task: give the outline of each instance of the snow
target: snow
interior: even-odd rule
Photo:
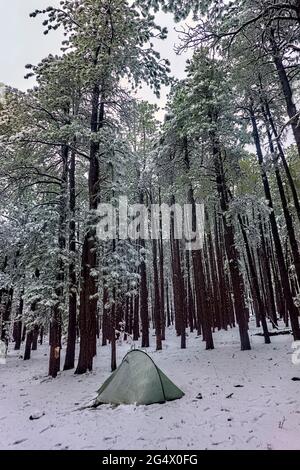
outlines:
[[[157,450],[228,449],[300,449],[300,382],[290,380],[296,376],[300,376],[300,366],[292,363],[292,336],[273,336],[271,345],[264,345],[262,337],[254,336],[256,329],[251,325],[252,351],[239,351],[238,328],[214,333],[215,350],[205,351],[203,342],[194,333],[187,336],[187,350],[180,350],[180,341],[171,329],[167,331],[167,339],[163,351],[155,352],[153,336],[149,353],[157,364],[186,394],[181,400],[148,406],[126,406],[113,407],[104,405],[96,409],[85,408],[95,397],[96,391],[109,374],[109,347],[100,347],[93,372],[79,377],[71,371],[63,372],[55,379],[46,378],[48,359],[48,345],[43,346],[33,352],[31,361],[23,361],[11,347],[7,359],[7,364],[0,366],[0,449],[153,449]],[[118,347],[119,361],[131,346],[125,343]],[[30,416],[39,417],[30,420]]]

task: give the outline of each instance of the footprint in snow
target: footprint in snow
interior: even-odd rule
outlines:
[[[27,438],[23,438],[25,439],[21,439],[14,442],[13,443],[12,445],[17,445],[22,443],[28,440]]]

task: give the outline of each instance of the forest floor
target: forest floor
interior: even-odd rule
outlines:
[[[55,379],[47,378],[48,346],[44,345],[34,352],[30,361],[23,361],[11,346],[6,365],[0,365],[0,449],[153,449],[158,450],[173,449],[300,449],[300,381],[291,381],[294,376],[300,376],[300,366],[292,365],[292,335],[271,337],[272,345],[265,345],[262,337],[255,336],[256,328],[250,327],[252,351],[240,351],[237,328],[226,332],[222,331],[214,333],[215,350],[205,351],[203,342],[194,333],[187,336],[187,350],[180,350],[180,341],[171,329],[167,331],[167,338],[162,351],[154,352],[155,337],[148,352],[157,364],[186,394],[181,400],[148,406],[123,405],[114,408],[105,404],[96,409],[80,409],[91,402],[96,395],[96,391],[109,374],[109,346],[100,348],[93,372],[82,376],[75,376],[73,371],[63,372]],[[117,347],[119,361],[131,346],[125,343]],[[40,419],[30,420],[29,416],[36,412],[43,415]]]

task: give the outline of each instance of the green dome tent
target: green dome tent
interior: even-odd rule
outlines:
[[[95,408],[101,404],[142,404],[147,405],[155,403],[160,403],[181,398],[184,394],[155,364],[148,354],[140,350],[131,350],[124,358],[119,366],[104,383],[98,391],[98,395],[93,405]]]

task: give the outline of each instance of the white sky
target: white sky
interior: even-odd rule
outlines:
[[[32,79],[28,81],[24,79],[25,72],[25,65],[29,63],[35,64],[50,53],[59,53],[60,43],[62,36],[61,32],[57,31],[51,32],[47,35],[43,35],[42,17],[30,18],[28,14],[36,9],[42,9],[50,5],[54,6],[59,5],[59,0],[0,0],[0,82],[20,89],[25,90],[31,87],[33,83]],[[168,28],[169,32],[168,38],[164,41],[157,41],[157,49],[161,54],[161,56],[170,60],[173,75],[178,78],[183,78],[187,54],[179,56],[174,52],[174,44],[178,42],[178,35],[174,28],[179,26],[173,22],[172,15],[168,14],[160,13],[157,19],[159,24]],[[154,102],[158,102],[149,90],[146,89],[139,93],[139,97]],[[165,104],[167,92],[169,90],[163,90],[161,98],[158,104],[162,109]],[[160,117],[164,114],[161,110]]]

